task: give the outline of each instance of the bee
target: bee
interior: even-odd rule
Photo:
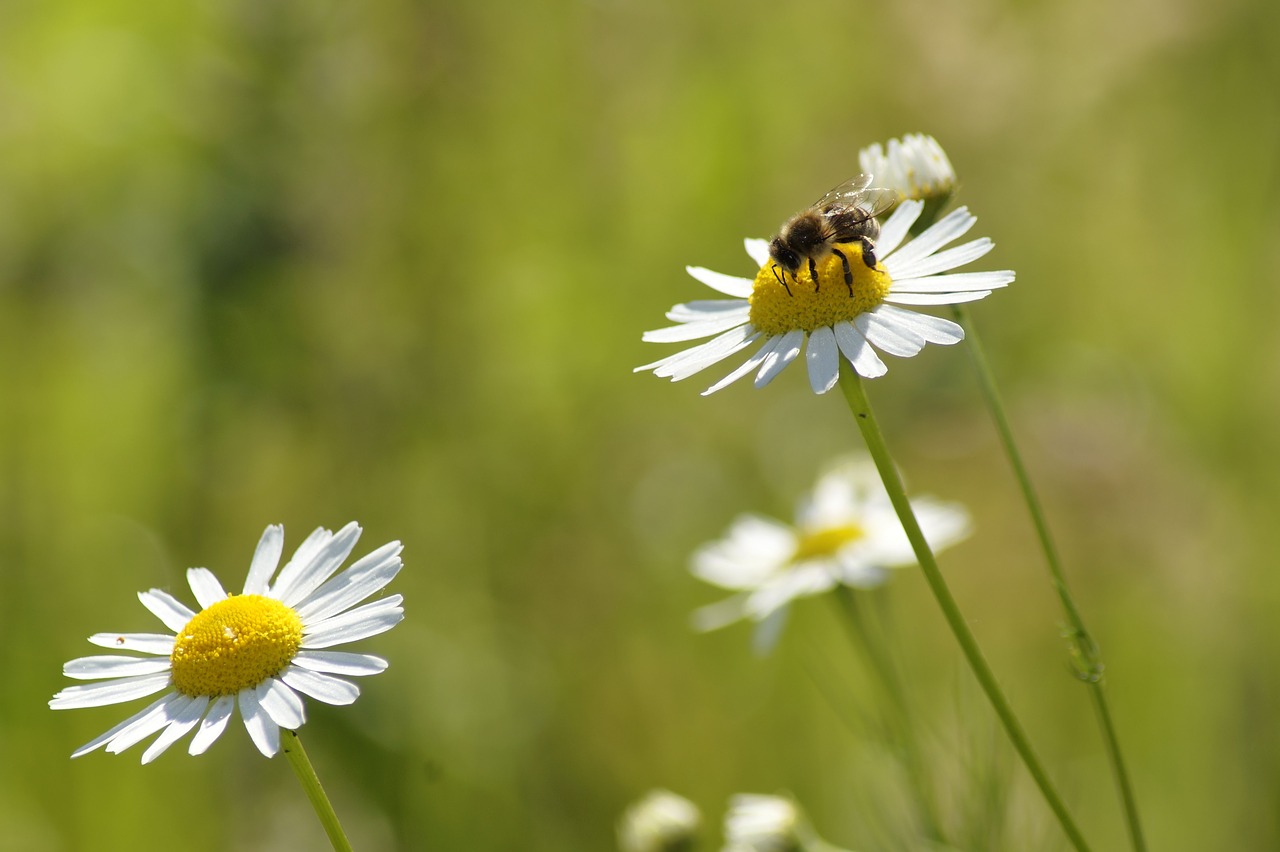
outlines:
[[[774,274],[791,296],[785,274],[779,275],[777,267],[782,267],[794,281],[802,262],[806,261],[816,290],[819,286],[816,264],[834,253],[843,263],[844,280],[852,296],[853,275],[846,254],[836,248],[837,244],[857,242],[861,244],[863,262],[870,268],[876,267],[874,244],[881,231],[876,217],[901,201],[901,196],[896,190],[870,187],[873,177],[867,174],[859,174],[829,191],[809,208],[795,215],[782,225],[777,236],[769,244],[769,256],[775,261]]]

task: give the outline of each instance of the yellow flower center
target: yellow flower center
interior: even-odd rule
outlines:
[[[757,273],[749,300],[751,325],[768,335],[774,336],[798,329],[811,332],[818,328],[849,320],[878,306],[887,294],[892,281],[880,263],[872,270],[863,262],[860,243],[836,245],[847,259],[852,276],[852,295],[844,277],[844,264],[834,253],[817,264],[818,286],[814,285],[807,261],[803,261],[794,278],[771,259]],[[783,276],[786,286],[779,282],[778,276]]]
[[[293,609],[276,600],[257,595],[233,595],[208,607],[196,615],[177,637],[171,656],[172,682],[175,689],[184,695],[216,697],[235,694],[280,673],[296,654],[302,642],[303,626],[301,619]]]
[[[797,563],[811,559],[832,556],[847,544],[864,536],[864,532],[858,525],[850,523],[842,526],[830,527],[809,531],[801,537],[791,558],[791,563]]]

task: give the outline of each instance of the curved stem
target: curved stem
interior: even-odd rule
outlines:
[[[1145,852],[1146,847],[1139,819],[1136,801],[1123,758],[1106,698],[1103,677],[1104,669],[1100,649],[1087,630],[1067,584],[1060,557],[1049,530],[1044,512],[1017,446],[984,349],[964,306],[953,305],[955,319],[965,328],[967,348],[978,377],[981,390],[1020,488],[1045,557],[1051,581],[1069,624],[1066,638],[1077,677],[1088,685],[1123,808],[1132,846],[1135,852]]]
[[[995,678],[946,583],[912,509],[903,484],[864,392],[860,378],[849,368],[840,371],[840,385],[861,432],[928,584],[944,616],[968,663],[1012,743],[1074,848],[1080,852],[1087,852],[1089,847],[1034,752],[1027,736]]]
[[[317,814],[335,852],[352,852],[352,848],[344,833],[336,815],[308,758],[296,731],[284,730],[282,734],[282,750],[300,781],[308,798]]]

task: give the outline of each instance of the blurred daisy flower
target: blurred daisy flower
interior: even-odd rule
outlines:
[[[753,280],[688,266],[691,277],[732,298],[695,301],[674,306],[666,316],[677,325],[644,333],[646,342],[675,343],[713,337],[709,341],[637,368],[676,381],[690,377],[754,344],[758,347],[742,364],[702,393],[708,395],[753,372],[755,387],[764,387],[804,351],[813,392],[826,393],[836,384],[842,355],[863,378],[881,377],[888,369],[873,347],[899,357],[915,356],[926,343],[955,344],[964,338],[959,324],[902,307],[953,304],[981,299],[1015,279],[1012,270],[943,274],[981,258],[994,247],[985,236],[946,250],[939,250],[968,232],[977,220],[965,207],[954,211],[911,240],[905,238],[925,207],[921,201],[904,201],[884,223],[874,246],[878,260],[873,269],[864,263],[859,243],[842,244],[816,265],[817,285],[806,268],[796,278],[771,259],[766,241],[749,239],[744,247],[759,268]],[[848,261],[852,282],[847,284],[843,259]],[[790,274],[795,284],[785,283]]]
[[[932,136],[921,134],[907,134],[900,139],[892,139],[883,147],[877,143],[861,150],[859,154],[860,166],[863,172],[874,176],[876,185],[898,191],[905,199],[927,201],[941,200],[944,204],[954,191],[957,183],[955,172],[944,150]]]
[[[756,515],[741,515],[731,525],[725,536],[696,550],[691,559],[691,572],[702,580],[738,593],[694,612],[693,625],[700,630],[713,630],[745,618],[757,623],[753,644],[760,653],[773,648],[784,624],[789,603],[797,598],[822,594],[841,584],[855,588],[872,588],[885,582],[891,569],[916,564],[914,553],[872,462],[862,459],[845,459],[831,466],[799,505],[794,526]],[[935,552],[965,538],[970,532],[970,516],[961,506],[924,497],[910,502],[929,544]]]
[[[739,794],[731,798],[725,821],[725,844],[723,852],[844,852],[818,836],[809,825],[796,803],[788,797],[756,794]]]
[[[701,819],[698,809],[691,801],[669,791],[658,789],[651,792],[627,808],[618,825],[619,844],[622,852],[688,852],[694,848]]]
[[[387,585],[402,567],[400,542],[385,544],[335,576],[357,542],[362,529],[353,521],[335,534],[321,527],[305,540],[271,583],[283,551],[283,527],[269,525],[257,545],[241,595],[228,594],[210,570],[189,568],[186,578],[201,611],[193,611],[167,592],[153,588],[137,597],[173,634],[94,634],[88,641],[101,647],[134,652],[145,656],[102,655],[75,659],[64,665],[65,676],[98,683],[64,688],[48,704],[55,710],[118,704],[165,691],[160,699],[72,753],[74,758],[104,747],[116,754],[160,731],[159,737],[144,751],[142,762],[147,764],[198,725],[188,751],[199,755],[221,736],[237,706],[253,743],[268,758],[280,749],[280,728],[295,730],[305,722],[302,694],[332,705],[352,704],[360,693],[357,685],[334,675],[363,676],[383,672],[388,664],[378,657],[326,649],[388,631],[404,618],[399,594],[355,606]]]

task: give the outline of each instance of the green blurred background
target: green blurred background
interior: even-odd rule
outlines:
[[[676,349],[639,342],[670,305],[709,293],[681,271],[687,263],[750,276],[741,238],[768,235],[783,218],[856,170],[858,147],[916,130],[934,134],[951,155],[981,233],[998,243],[979,268],[1016,268],[1018,283],[973,307],[1081,601],[1109,664],[1110,692],[1153,850],[1280,849],[1280,393],[1280,215],[1280,7],[1260,0],[1033,3],[509,2],[11,2],[0,7],[0,642],[6,685],[0,700],[0,847],[18,850],[317,850],[325,841],[285,763],[261,759],[239,725],[199,760],[177,747],[145,768],[134,751],[69,761],[67,754],[134,710],[48,711],[64,660],[90,653],[89,633],[158,629],[134,593],[158,585],[190,601],[182,570],[203,564],[237,585],[264,525],[284,522],[290,549],[316,525],[364,524],[359,554],[395,537],[405,542],[405,623],[360,647],[392,661],[352,708],[310,706],[307,745],[358,850],[610,850],[620,809],[653,785],[670,786],[705,809],[709,850],[730,793],[793,790],[828,839],[858,850],[906,848],[892,833],[903,785],[880,744],[843,724],[818,686],[865,706],[864,676],[829,603],[802,602],[777,653],[754,658],[743,625],[700,637],[687,628],[689,611],[722,595],[687,575],[687,554],[746,509],[785,517],[821,464],[860,445],[840,396],[813,397],[798,366],[760,393],[743,383],[706,400],[696,394],[729,366],[674,386],[630,369]],[[913,490],[967,503],[979,533],[941,561],[991,661],[1096,849],[1124,849],[1124,831],[1085,692],[1067,673],[1055,603],[963,351],[931,346],[869,387]],[[999,735],[918,575],[907,571],[883,596],[915,700],[937,738],[933,762],[955,818],[970,849],[1061,849],[1060,835]]]

